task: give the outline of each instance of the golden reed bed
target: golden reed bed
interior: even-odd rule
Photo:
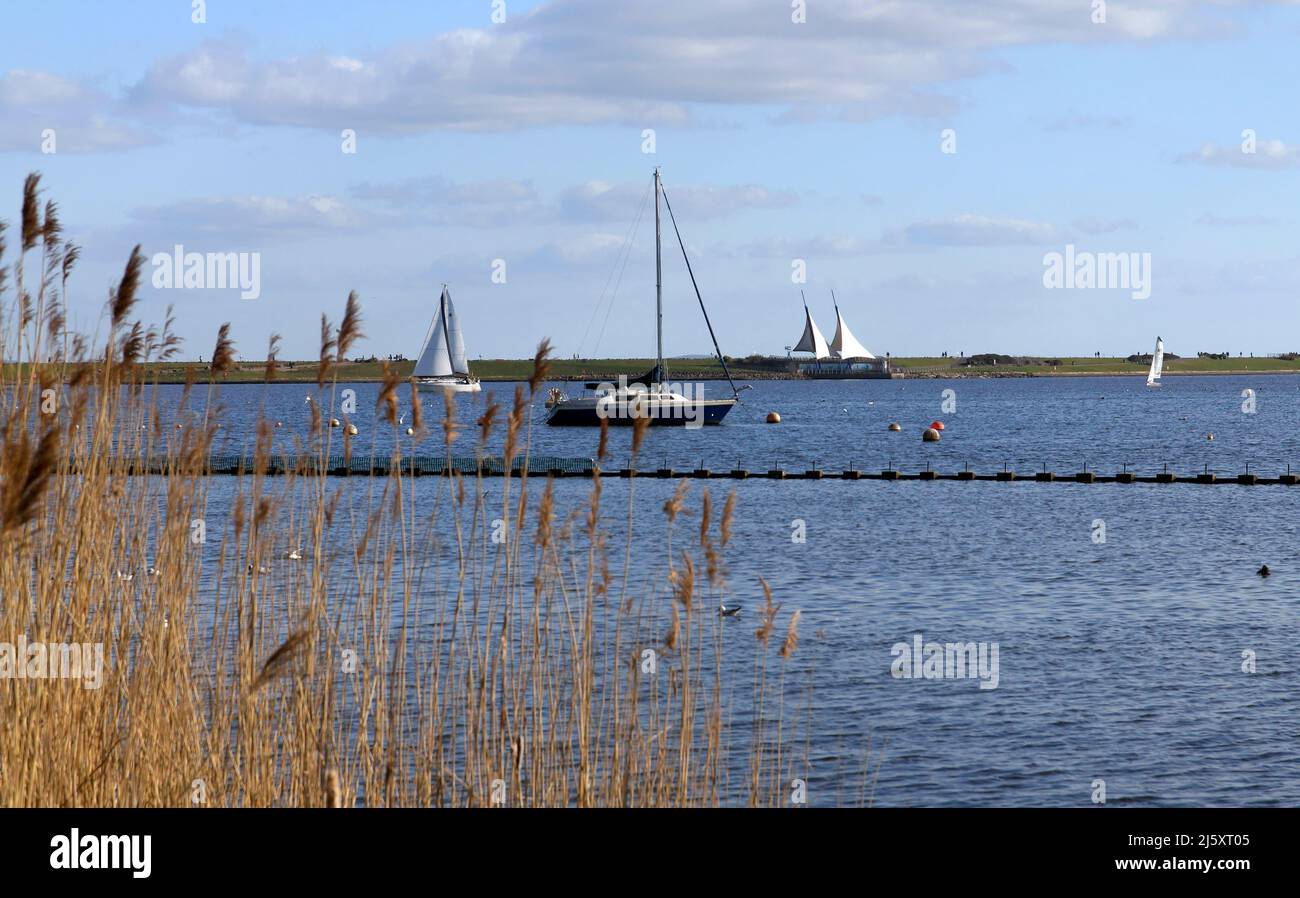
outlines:
[[[79,248],[64,240],[55,202],[41,202],[39,175],[24,183],[20,233],[0,232],[0,403],[0,645],[0,803],[12,806],[622,806],[775,805],[798,801],[807,760],[788,749],[798,714],[785,714],[786,663],[797,646],[799,612],[783,615],[764,582],[765,605],[748,626],[722,625],[716,610],[727,594],[724,560],[737,499],[732,493],[717,512],[707,490],[689,504],[685,481],[667,503],[652,576],[634,574],[632,544],[610,545],[600,524],[602,484],[595,477],[581,509],[562,515],[550,482],[455,477],[441,482],[417,503],[413,478],[243,477],[224,481],[226,514],[208,515],[212,479],[201,475],[218,430],[221,379],[235,357],[228,324],[220,329],[210,367],[192,365],[179,418],[163,419],[143,362],[173,359],[179,348],[171,316],[158,328],[132,319],[144,258],[137,246],[109,297],[103,330],[94,338],[68,332],[64,310]],[[529,411],[547,371],[549,344],[541,342],[529,382],[505,410],[490,402],[475,433],[458,433],[450,397],[442,420],[425,421],[412,384],[413,436],[402,425],[398,452],[464,451],[503,427],[506,460],[529,453]],[[352,451],[345,420],[334,428],[319,409],[332,408],[339,361],[362,335],[359,305],[353,293],[337,329],[322,315],[317,400],[309,406],[308,452]],[[397,428],[403,378],[388,370],[375,411],[377,426]],[[722,643],[752,639],[753,673],[725,682]],[[123,458],[166,457],[164,476],[127,477]],[[103,649],[95,687],[90,649],[76,680],[71,646]],[[270,336],[265,378],[275,380],[279,337]],[[271,452],[272,424],[258,423],[257,453]],[[492,541],[493,520],[509,522],[503,542]],[[628,533],[636,499],[628,483]],[[646,431],[638,426],[633,437],[634,458]],[[186,411],[200,390],[203,411]]]

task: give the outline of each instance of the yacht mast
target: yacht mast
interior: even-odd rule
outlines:
[[[664,369],[662,320],[662,272],[661,249],[661,230],[659,200],[660,190],[660,174],[657,166],[654,170],[656,259],[656,310],[657,332],[657,359],[656,376],[659,382],[666,380],[666,373]]]

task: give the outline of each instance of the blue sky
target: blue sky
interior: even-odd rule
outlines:
[[[801,330],[800,286],[829,337],[832,288],[859,339],[878,354],[978,353],[1121,354],[1147,349],[1159,332],[1172,353],[1300,350],[1300,254],[1292,236],[1300,174],[1300,8],[1285,2],[1146,0],[1108,3],[1105,23],[1094,23],[1091,0],[807,0],[806,23],[794,23],[786,0],[505,2],[505,22],[494,24],[492,0],[441,3],[209,2],[198,25],[186,0],[141,4],[131,17],[97,3],[52,1],[5,12],[12,35],[0,64],[0,218],[16,218],[23,175],[40,169],[47,195],[61,204],[67,236],[86,248],[69,296],[72,322],[86,332],[99,327],[104,295],[136,242],[147,252],[260,252],[262,296],[244,301],[234,290],[146,290],[137,314],[154,322],[174,303],[187,357],[209,354],[217,326],[229,320],[241,354],[260,358],[272,330],[283,335],[285,357],[314,356],[322,310],[337,320],[349,289],[358,290],[367,316],[362,353],[416,355],[442,282],[451,284],[472,357],[524,357],[547,335],[562,355],[647,356],[653,353],[653,228],[643,219],[619,279],[621,251],[655,165],[660,166],[725,353],[782,353]],[[1087,252],[1151,253],[1151,298],[1136,301],[1127,290],[1050,290],[1043,287],[1044,256],[1070,245]],[[666,352],[705,353],[710,346],[678,253],[665,252]],[[807,284],[791,283],[792,260],[806,260]],[[357,153],[341,152],[342,129],[356,131]],[[1242,153],[1242,130],[1255,130],[1258,152]],[[942,130],[956,131],[956,153],[941,152]],[[42,153],[41,132],[55,130],[57,152]],[[494,259],[506,261],[506,284],[491,282]],[[641,152],[645,128],[655,130],[656,153]]]

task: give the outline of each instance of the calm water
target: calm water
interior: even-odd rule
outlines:
[[[731,595],[747,607],[727,635],[726,662],[747,690],[762,575],[788,610],[802,609],[801,641],[788,676],[792,707],[810,705],[809,800],[816,805],[857,801],[864,787],[863,763],[872,765],[864,790],[880,805],[1088,805],[1096,778],[1105,780],[1109,805],[1300,804],[1300,569],[1296,541],[1300,488],[1233,486],[750,480],[742,484],[728,563]],[[1149,391],[1139,378],[1013,379],[981,381],[758,383],[721,428],[651,430],[641,466],[783,467],[939,468],[1080,470],[1157,469],[1280,472],[1290,463],[1300,472],[1300,376],[1176,377]],[[927,641],[999,643],[999,685],[982,691],[975,680],[907,680],[891,677],[892,646],[920,632]],[[232,445],[247,439],[262,402],[286,439],[306,422],[305,385],[223,387],[223,418]],[[604,497],[611,531],[624,531],[627,490],[634,487],[638,539],[653,542],[663,531],[662,507],[675,481],[606,479]],[[595,432],[541,427],[537,409],[533,452],[569,456],[595,455]],[[359,383],[356,451],[384,442],[383,428],[368,422],[377,387]],[[590,483],[563,479],[555,484],[562,512],[586,502]],[[486,394],[460,404],[467,450]],[[936,417],[948,423],[941,444],[921,444],[919,430]],[[629,434],[614,432],[614,466],[625,464]],[[691,501],[707,486],[719,500],[734,484],[693,482]],[[1257,413],[1243,414],[1241,390],[1256,390]],[[957,412],[941,414],[944,389],[956,390]],[[425,414],[436,430],[442,403],[429,400]],[[1254,652],[1256,672],[1242,672],[1243,652]],[[761,423],[769,409],[782,413],[779,427]],[[658,553],[638,552],[639,563],[653,569]],[[1097,521],[1105,522],[1105,543],[1093,541]],[[1263,562],[1275,572],[1267,581],[1254,574]],[[428,477],[417,488],[432,492],[439,481]],[[501,386],[497,397],[508,406],[511,386]],[[801,521],[807,541],[791,539]]]
[[[1004,463],[1025,473],[1042,468],[1072,474],[1083,466],[1109,473],[1125,465],[1152,473],[1166,464],[1176,471],[1236,473],[1247,463],[1262,473],[1279,474],[1289,462],[1300,471],[1300,376],[1262,375],[1256,378],[1193,376],[1167,378],[1162,389],[1147,389],[1141,377],[1100,377],[964,380],[756,382],[720,428],[665,428],[653,431],[643,451],[642,466],[708,467],[729,469],[738,463],[755,470],[780,465],[794,471],[817,465],[833,470],[853,465],[876,471],[892,463],[907,470],[919,468],[1000,470]],[[259,406],[284,425],[278,435],[286,447],[306,427],[308,395],[315,395],[315,385],[229,385],[219,395],[230,448],[251,441]],[[594,456],[598,437],[594,431],[544,427],[540,401],[533,412],[535,453],[572,456]],[[356,392],[354,452],[389,451],[393,431],[372,421],[377,384],[340,384]],[[512,403],[514,384],[496,384],[458,399],[458,416],[469,430],[461,444],[471,453],[473,425],[491,394],[505,410]],[[613,465],[625,465],[631,436],[621,428],[612,432]],[[920,431],[936,418],[947,424],[941,443],[922,445]],[[425,396],[425,418],[436,423],[444,414],[441,398]],[[1255,390],[1256,413],[1242,413],[1243,389]],[[953,390],[956,412],[943,412],[944,390]],[[725,385],[708,383],[705,396],[724,396]],[[783,416],[781,425],[766,425],[766,413],[775,410]],[[163,387],[163,402],[180,396],[180,387]],[[402,412],[407,411],[409,392],[401,390]],[[900,422],[902,433],[888,432],[887,425]],[[494,445],[499,447],[503,428],[498,427]],[[574,395],[575,384],[558,384]],[[337,396],[333,414],[342,418]]]

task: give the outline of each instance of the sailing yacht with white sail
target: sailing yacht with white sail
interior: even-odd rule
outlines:
[[[1161,386],[1160,380],[1163,366],[1164,346],[1161,338],[1157,336],[1155,347],[1149,372],[1146,384],[1149,387],[1157,387]]]
[[[462,332],[446,285],[444,284],[438,306],[422,351],[413,371],[413,376],[419,384],[437,386],[455,392],[478,392],[481,388],[478,378],[470,374]]]
[[[560,393],[550,400],[546,423],[553,426],[600,426],[603,419],[612,425],[631,425],[636,419],[649,418],[651,425],[679,425],[689,427],[718,424],[738,401],[739,390],[733,382],[725,359],[720,351],[667,196],[657,167],[654,172],[655,212],[657,357],[655,367],[644,375],[631,380],[621,377],[618,385],[589,383],[586,387],[595,391],[594,395],[572,398]],[[704,399],[702,394],[692,395],[691,385],[680,385],[685,394],[669,386],[664,362],[660,198],[667,210],[720,365],[734,395],[728,398]]]

